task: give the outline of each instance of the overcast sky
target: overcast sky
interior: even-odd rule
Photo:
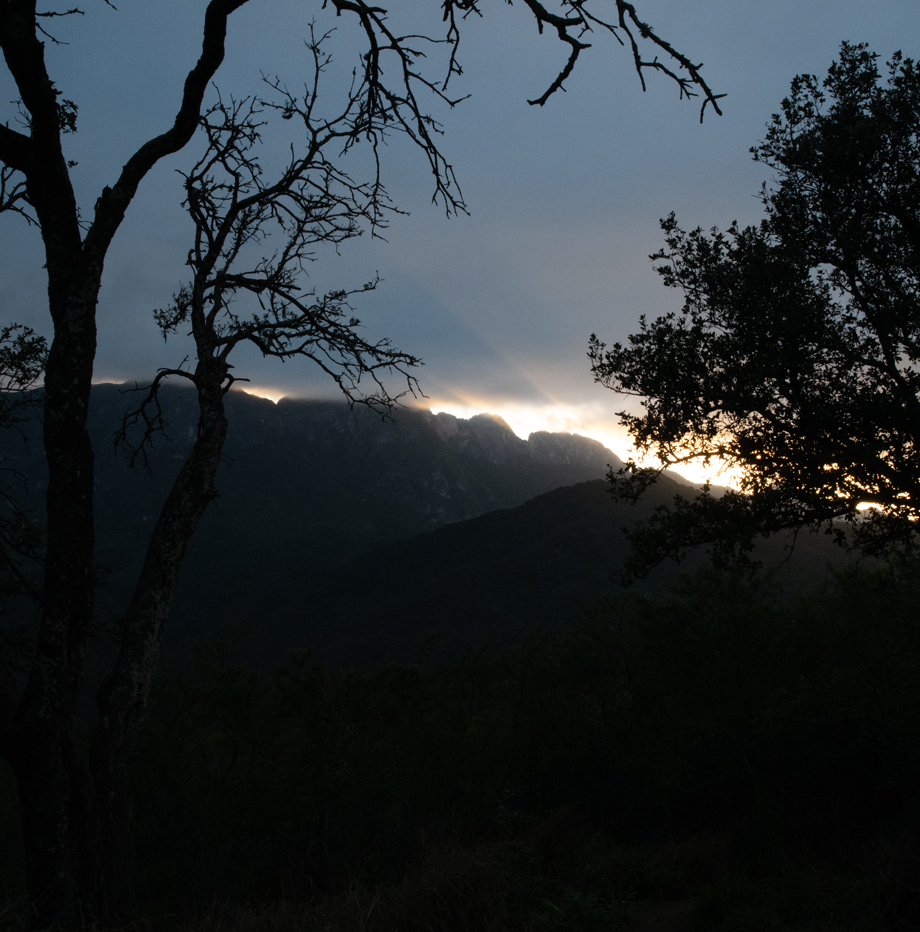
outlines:
[[[310,275],[318,291],[361,284],[380,272],[382,284],[356,307],[370,337],[391,336],[395,345],[424,359],[419,377],[433,410],[499,412],[521,434],[544,427],[598,435],[622,455],[626,446],[615,437],[616,397],[593,383],[585,355],[590,332],[609,342],[626,339],[643,313],[652,317],[680,306],[680,295],[663,289],[647,257],[662,246],[658,220],[673,210],[684,227],[753,223],[761,216],[757,190],[768,177],[748,156],[798,72],[825,74],[842,41],[866,42],[886,60],[897,49],[914,58],[920,53],[920,18],[915,0],[695,0],[635,0],[639,15],[691,59],[704,63],[703,74],[722,99],[723,117],[711,112],[699,123],[699,102],[679,101],[675,84],[651,73],[643,95],[628,52],[599,34],[560,93],[540,109],[525,102],[541,94],[563,64],[566,50],[550,35],[539,36],[523,3],[510,8],[501,0],[483,0],[484,19],[467,22],[460,57],[465,73],[451,89],[472,98],[444,114],[443,150],[456,169],[471,215],[449,219],[432,203],[427,164],[405,144],[384,152],[383,176],[394,202],[411,215],[394,219],[384,242],[365,237],[318,259]],[[69,44],[47,48],[51,71],[62,96],[79,103],[79,132],[67,139],[83,213],[89,217],[99,192],[139,144],[171,123],[185,75],[198,56],[203,0],[120,0],[115,11],[99,0],[85,0],[86,16],[48,21]],[[179,207],[183,195],[177,169],[189,165],[194,146],[160,166],[146,180],[109,256],[101,297],[97,382],[148,378],[161,366],[177,365],[189,350],[180,337],[164,345],[153,324],[151,310],[165,305],[184,280],[190,225]],[[278,75],[295,88],[304,72],[303,38],[313,17],[321,28],[339,26],[329,50],[348,63],[355,47],[351,23],[322,12],[320,0],[253,0],[231,19],[227,58],[215,82],[224,93],[258,93],[261,71]],[[14,217],[4,217],[0,230],[4,319],[24,322],[49,335],[39,238]],[[305,363],[280,365],[251,354],[238,358],[236,371],[263,394],[310,397],[333,391]],[[438,12],[435,0],[394,0],[393,15]],[[0,87],[4,103],[19,96],[8,82]],[[3,118],[14,124],[16,108],[8,106]]]

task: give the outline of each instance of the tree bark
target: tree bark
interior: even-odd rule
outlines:
[[[135,917],[137,908],[134,887],[134,859],[128,770],[130,753],[142,718],[158,657],[163,631],[187,546],[206,508],[216,495],[214,482],[227,432],[227,424],[219,378],[216,385],[199,386],[199,427],[197,439],[166,500],[148,546],[145,561],[123,625],[119,655],[114,668],[97,695],[99,717],[90,755],[98,805],[96,819],[102,840],[98,869],[105,883],[99,891],[98,914],[108,917]]]
[[[86,425],[96,335],[94,318],[98,280],[79,280],[50,267],[54,251],[49,249],[49,293],[56,330],[45,375],[44,438],[49,473],[47,507],[44,603],[34,663],[0,746],[13,768],[19,789],[27,854],[27,876],[33,924],[75,925],[85,920],[86,895],[96,844],[89,816],[93,807],[92,779],[70,737],[73,716],[84,678],[87,636],[93,616],[93,499],[94,457]]]
[[[137,917],[128,766],[130,753],[142,716],[156,665],[161,638],[186,548],[215,492],[214,482],[227,431],[219,371],[199,382],[199,435],[169,494],[151,538],[136,589],[123,623],[118,659],[97,696],[98,720],[88,755],[82,754],[70,737],[73,716],[82,680],[89,622],[92,617],[92,548],[59,546],[58,560],[49,562],[48,585],[52,591],[42,623],[35,666],[9,726],[0,733],[0,750],[12,765],[17,781],[26,847],[30,924],[34,928],[79,928],[98,921],[126,921]],[[91,502],[92,494],[92,451],[88,444],[74,443],[61,465]],[[66,497],[77,513],[73,533],[78,541],[92,525],[92,515],[76,507],[80,495]],[[64,447],[56,432],[67,420],[57,415],[49,418],[46,407],[46,420],[52,420],[51,441]]]
[[[203,94],[224,56],[227,18],[249,0],[210,0],[205,13],[201,57],[188,74],[173,126],[144,144],[126,164],[113,187],[103,189],[85,239],[62,145],[58,92],[47,71],[34,3],[0,3],[0,49],[31,119],[26,134],[0,126],[0,162],[23,173],[30,205],[40,226],[45,249],[49,307],[55,331],[45,372],[44,441],[48,470],[44,601],[34,661],[20,696],[9,677],[0,676],[0,751],[16,774],[25,836],[30,923],[34,928],[77,927],[99,920],[135,918],[127,756],[153,674],[160,636],[186,545],[213,493],[213,480],[226,431],[218,379],[217,404],[204,403],[198,440],[161,514],[127,619],[118,663],[99,698],[99,723],[88,759],[74,743],[70,732],[84,677],[88,634],[94,615],[94,456],[86,425],[96,345],[96,306],[106,252],[142,179],[156,162],[187,145],[198,124]]]

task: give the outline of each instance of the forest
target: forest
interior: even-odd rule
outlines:
[[[663,600],[636,597],[593,605],[561,632],[538,633],[498,656],[474,651],[435,671],[411,664],[343,668],[317,663],[307,650],[293,651],[277,666],[254,666],[241,656],[242,631],[225,630],[167,661],[154,689],[132,764],[139,897],[145,922],[130,928],[201,930],[689,930],[875,930],[915,928],[920,909],[914,880],[920,867],[916,817],[920,715],[916,566],[839,571],[822,592],[785,602],[776,598],[770,572],[698,570]],[[2,927],[17,930],[25,908],[22,847],[10,773],[3,770]]]

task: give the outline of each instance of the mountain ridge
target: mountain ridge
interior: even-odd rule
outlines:
[[[207,511],[187,550],[168,626],[170,641],[196,637],[229,618],[240,617],[255,622],[319,582],[325,572],[368,551],[446,525],[517,505],[554,488],[604,476],[608,467],[621,462],[598,441],[577,435],[536,432],[523,441],[497,416],[484,414],[467,419],[415,408],[400,408],[386,422],[365,407],[352,410],[343,402],[282,399],[277,403],[242,392],[230,392],[225,400],[230,424],[223,462],[217,475],[218,498]],[[166,431],[154,438],[147,466],[131,468],[111,442],[127,409],[141,399],[126,386],[99,384],[93,387],[88,424],[96,454],[97,557],[104,569],[99,604],[116,617],[126,604],[158,512],[196,434],[197,409],[192,389],[166,384],[160,392]],[[46,479],[38,419],[24,425],[24,442],[4,448],[4,462],[28,477],[29,502],[37,519],[41,516]],[[127,433],[134,444],[140,439],[136,428]]]
[[[234,621],[249,627],[251,656],[271,662],[292,647],[314,645],[320,656],[340,662],[376,658],[411,659],[432,634],[466,644],[487,639],[509,644],[536,625],[559,626],[578,611],[578,605],[623,594],[612,578],[629,549],[621,530],[688,488],[666,475],[634,506],[611,502],[604,476],[622,463],[598,441],[578,435],[537,431],[523,441],[501,418],[483,413],[468,419],[417,409],[402,409],[387,423],[370,411],[332,402],[271,401],[235,391],[227,399],[230,433],[217,480],[219,494],[188,546],[167,627],[165,648],[175,650]],[[110,443],[128,405],[123,386],[94,386],[89,423],[97,456],[96,485],[97,557],[101,565],[98,605],[102,618],[117,618],[130,596],[159,509],[195,435],[198,411],[191,390],[167,386],[162,395],[168,434],[156,437],[147,470],[130,467]],[[5,448],[3,464],[26,474],[38,517],[43,482],[44,459]],[[806,554],[807,568],[789,572],[817,576],[827,561],[827,547]],[[24,425],[23,443],[40,450],[37,419]],[[646,585],[661,592],[677,571],[664,567]],[[768,559],[782,559],[782,540],[767,545]]]

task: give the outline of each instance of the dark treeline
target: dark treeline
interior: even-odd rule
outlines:
[[[916,574],[889,568],[839,573],[825,593],[778,600],[770,572],[724,574],[706,568],[684,578],[665,601],[637,596],[597,605],[566,631],[536,635],[502,655],[473,654],[434,673],[410,665],[333,670],[296,651],[274,669],[252,667],[240,659],[241,633],[230,631],[171,662],[155,688],[132,768],[140,898],[151,928],[187,929],[466,930],[856,930],[915,929],[920,921],[920,856],[915,789],[920,772],[920,712]],[[1,928],[16,929],[25,903],[12,775],[2,770]]]

